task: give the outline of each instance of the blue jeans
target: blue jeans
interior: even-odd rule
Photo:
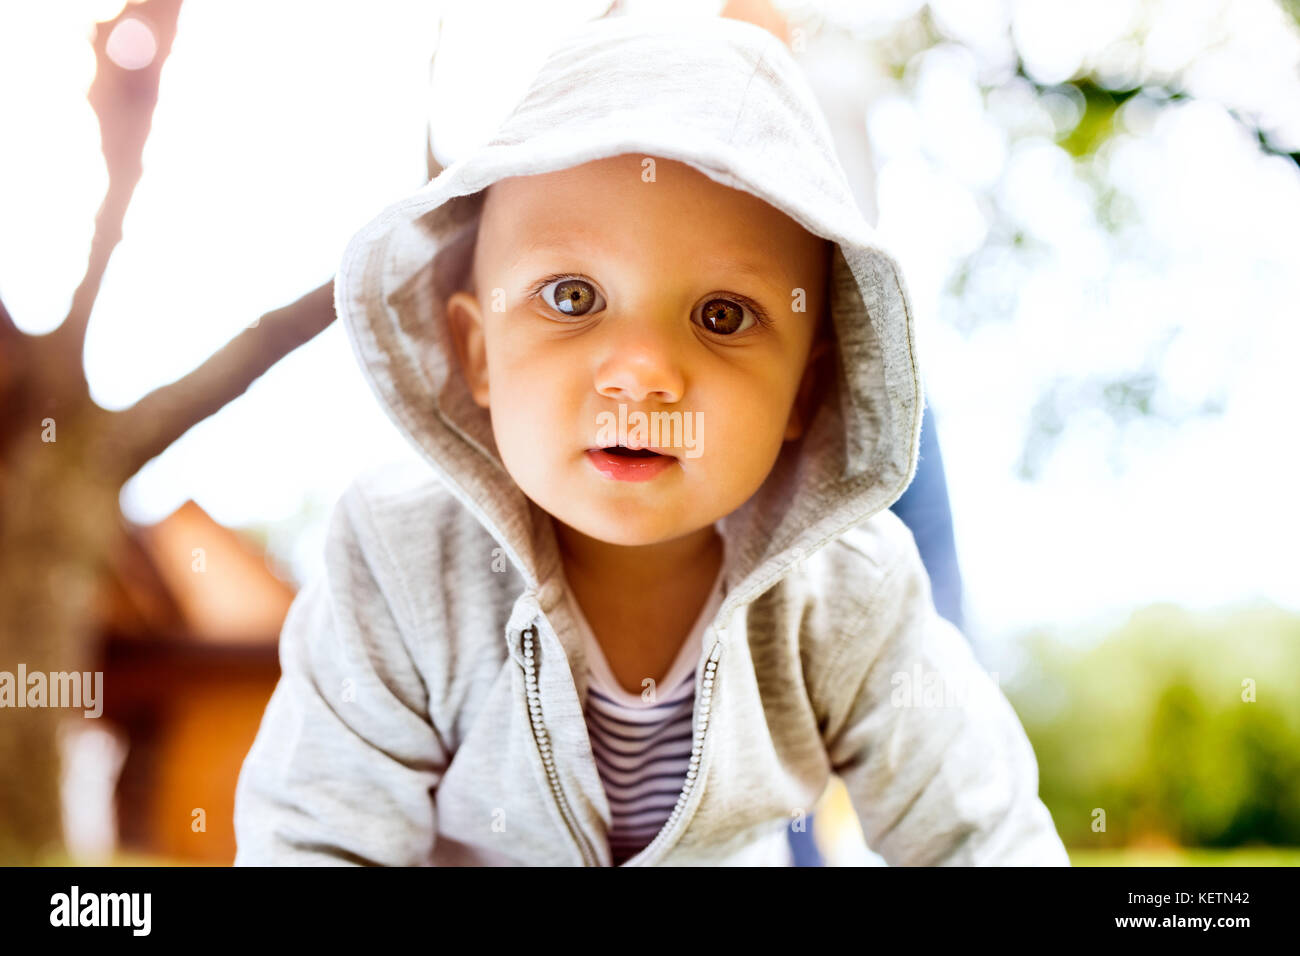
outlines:
[[[962,607],[962,582],[956,552],[946,481],[933,414],[927,402],[923,415],[917,471],[912,482],[890,509],[912,530],[921,557],[930,578],[936,611],[964,632],[964,617]],[[795,866],[825,866],[824,861],[813,839],[813,813],[804,820],[804,829],[801,833],[790,826],[788,836]]]

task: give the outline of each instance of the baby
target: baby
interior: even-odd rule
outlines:
[[[368,470],[344,493],[331,522],[324,577],[302,590],[281,634],[282,675],[242,771],[236,796],[237,864],[534,865],[790,864],[785,829],[807,817],[836,773],[843,779],[869,845],[892,865],[1069,864],[1038,790],[1035,757],[1016,715],[953,626],[937,614],[912,534],[889,510],[916,470],[922,394],[908,299],[896,266],[858,213],[817,105],[785,46],[758,27],[733,20],[631,16],[589,23],[556,49],[491,141],[379,216],[350,242],[336,280],[336,306],[375,394],[429,466]]]
[[[816,377],[810,353],[827,300],[828,243],[751,194],[719,185],[683,162],[621,155],[546,174],[506,179],[488,189],[474,256],[474,293],[456,292],[446,306],[475,402],[490,410],[494,437],[506,470],[525,495],[553,518],[565,575],[620,684],[639,694],[643,679],[658,680],[675,658],[719,575],[723,543],[715,523],[747,502],[765,481],[784,443],[800,437]],[[628,409],[620,418],[670,415],[650,452],[650,426],[600,437],[597,422],[611,408]],[[486,289],[503,290],[506,311],[492,312]],[[805,310],[791,309],[792,290],[804,290]],[[631,447],[654,457],[627,457]],[[642,170],[654,169],[654,180],[642,181]]]

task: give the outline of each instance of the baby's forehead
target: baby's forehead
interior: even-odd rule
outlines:
[[[738,257],[742,264],[766,271],[776,265],[809,265],[817,258],[828,261],[831,243],[808,231],[782,211],[749,192],[721,184],[687,163],[660,157],[622,154],[539,174],[502,179],[486,189],[483,227],[492,231],[495,241],[512,247],[549,248],[595,244],[610,247],[626,243],[635,246],[640,237],[683,241],[686,250],[707,256],[714,252]]]
[[[687,163],[669,158],[630,153],[601,158],[536,174],[507,177],[487,187],[489,196],[507,195],[515,202],[525,198],[562,201],[585,197],[606,199],[617,198],[621,203],[634,204],[639,200],[665,202],[682,199],[709,204],[773,208],[752,194],[724,185]]]

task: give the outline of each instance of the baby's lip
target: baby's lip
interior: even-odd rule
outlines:
[[[675,458],[679,457],[670,449],[630,441],[612,446],[591,446],[587,451],[603,451],[607,448],[616,447],[624,447],[634,451],[643,450],[648,450],[667,457]]]

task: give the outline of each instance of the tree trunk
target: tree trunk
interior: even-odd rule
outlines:
[[[48,685],[44,707],[17,707],[19,697],[26,703],[27,687],[16,685],[20,663],[27,673],[85,672],[93,665],[94,601],[102,567],[122,526],[117,501],[120,479],[99,459],[105,446],[95,441],[95,428],[108,413],[74,405],[65,414],[52,402],[43,413],[29,395],[14,426],[4,460],[4,493],[0,501],[0,669],[14,675],[15,707],[1,710],[0,747],[0,861],[25,865],[62,850],[57,733],[60,722],[86,719],[83,708],[58,708]],[[52,419],[54,441],[43,440]]]

